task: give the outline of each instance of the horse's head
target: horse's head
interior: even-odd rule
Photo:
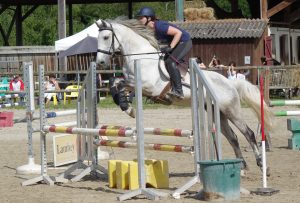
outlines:
[[[100,64],[108,64],[110,61],[110,56],[114,55],[117,49],[118,50],[120,46],[120,44],[117,38],[116,37],[114,30],[111,24],[102,20],[100,21],[96,21],[96,23],[99,29],[98,40],[97,59],[97,63]]]

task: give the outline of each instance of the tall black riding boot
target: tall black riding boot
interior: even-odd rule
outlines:
[[[170,93],[169,91],[169,94],[176,97],[180,99],[183,99],[184,97],[182,87],[180,71],[177,68],[175,62],[171,62],[169,66],[167,66],[167,69],[169,73],[172,86],[172,89]]]

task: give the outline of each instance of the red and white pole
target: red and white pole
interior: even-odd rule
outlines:
[[[267,188],[267,175],[266,158],[265,141],[264,123],[264,87],[263,89],[264,83],[263,74],[261,74],[260,77],[260,86],[261,104],[261,129],[262,141],[261,139],[262,147],[262,161],[263,167],[262,165],[263,171],[263,188]]]

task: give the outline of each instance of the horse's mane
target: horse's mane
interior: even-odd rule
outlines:
[[[158,50],[159,50],[159,45],[157,40],[154,35],[154,33],[152,30],[145,26],[141,24],[138,20],[134,19],[126,19],[128,20],[123,19],[119,18],[121,19],[116,18],[118,19],[110,20],[109,19],[110,23],[117,23],[125,26],[131,29],[139,35],[141,36],[150,42],[151,45]]]

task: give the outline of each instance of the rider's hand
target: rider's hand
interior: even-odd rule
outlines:
[[[161,52],[164,53],[171,53],[173,50],[174,49],[169,46],[167,46],[162,48],[161,47]]]

